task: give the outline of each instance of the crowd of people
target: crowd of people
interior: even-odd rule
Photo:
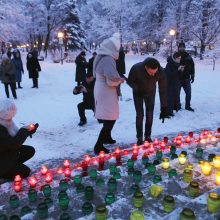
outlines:
[[[12,53],[9,49],[6,53],[3,54],[2,58],[2,62],[0,65],[0,81],[4,84],[6,96],[8,98],[10,98],[9,90],[9,86],[14,99],[18,99],[17,98],[16,88],[20,89],[24,88],[21,86],[22,78],[22,74],[24,74],[23,62],[22,61],[20,51],[16,48]],[[31,78],[33,82],[33,87],[31,88],[38,88],[38,83],[39,73],[41,70],[41,68],[38,60],[35,51],[32,51],[28,52],[26,65],[30,80]]]
[[[109,154],[109,149],[104,145],[116,143],[111,134],[116,121],[119,117],[119,97],[121,94],[120,85],[125,82],[131,87],[133,94],[133,98],[136,115],[136,132],[137,144],[140,145],[145,141],[152,142],[151,138],[156,90],[157,82],[159,87],[160,105],[161,112],[159,117],[163,122],[166,119],[174,116],[174,111],[179,111],[182,107],[180,103],[180,92],[182,87],[186,93],[185,104],[185,109],[192,112],[195,110],[191,107],[191,85],[194,81],[195,75],[195,71],[193,59],[185,50],[185,43],[180,43],[177,51],[168,58],[166,68],[162,67],[157,59],[150,57],[141,62],[134,64],[129,71],[128,78],[125,75],[125,54],[120,43],[120,35],[116,32],[113,36],[103,41],[100,47],[87,62],[85,50],[77,56],[75,61],[76,65],[75,80],[77,84],[73,90],[74,95],[83,93],[83,101],[77,105],[80,119],[79,126],[83,126],[88,122],[85,113],[86,108],[94,111],[94,115],[98,122],[103,124],[98,136],[97,140],[94,146],[94,153],[99,154],[101,150]],[[24,163],[33,156],[35,152],[34,148],[23,144],[27,138],[36,132],[38,124],[22,127],[19,130],[12,120],[16,113],[16,107],[14,103],[11,99],[0,101],[0,161],[1,167],[6,167],[0,170],[0,178],[12,179],[16,174],[20,174],[23,178],[29,176],[30,170]],[[16,91],[16,81],[19,88],[22,88],[21,83],[24,71],[19,50],[14,50],[12,60],[10,53],[4,54],[0,68],[0,79],[5,86],[6,97],[9,98],[9,85],[15,99],[17,98]],[[38,79],[41,68],[36,56],[33,52],[29,52],[27,56],[27,69],[29,73],[29,77],[33,79],[33,88],[38,88]],[[145,125],[143,129],[144,113],[145,111]]]

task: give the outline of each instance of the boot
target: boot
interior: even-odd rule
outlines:
[[[98,146],[100,145],[95,145],[94,148],[94,153],[98,155],[100,152],[100,151],[104,151],[105,153],[109,153],[110,151],[102,145]]]
[[[145,142],[146,141],[150,143],[152,143],[153,142],[150,136],[146,136],[145,138]]]
[[[138,146],[143,144],[143,139],[144,138],[140,137],[138,138],[137,139],[137,144]]]
[[[86,124],[87,123],[87,119],[86,118],[84,119],[80,119],[80,121],[78,125],[78,126],[82,126]]]
[[[106,137],[103,142],[105,144],[115,144],[116,142],[116,140],[115,140],[111,137],[111,133],[110,135],[106,135]]]
[[[189,111],[194,112],[195,110],[194,109],[190,107],[186,107],[185,109]]]

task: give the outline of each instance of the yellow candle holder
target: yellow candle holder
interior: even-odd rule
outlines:
[[[220,171],[219,171],[218,172],[217,171],[215,175],[216,179],[216,185],[220,185]]]
[[[162,165],[163,169],[168,169],[170,165],[169,160],[168,158],[164,158],[162,162]]]
[[[186,155],[184,154],[180,154],[178,158],[180,164],[183,165],[186,163],[187,159]]]
[[[187,164],[187,165],[186,169],[193,170],[194,166],[193,168],[193,164]]]
[[[202,166],[201,164],[202,171],[204,175],[209,176],[211,173],[212,167],[210,163],[205,161],[206,162],[203,162]]]
[[[213,159],[213,166],[216,168],[220,168],[220,156],[215,156]]]

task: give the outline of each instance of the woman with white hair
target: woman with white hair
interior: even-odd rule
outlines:
[[[94,147],[94,152],[98,155],[100,151],[104,151],[105,153],[109,153],[109,149],[105,148],[103,144],[113,144],[117,142],[111,138],[111,133],[112,129],[115,123],[119,116],[119,109],[118,98],[119,94],[118,89],[119,85],[125,81],[119,74],[116,68],[116,60],[118,59],[120,46],[120,36],[117,32],[111,37],[103,41],[100,48],[97,52],[97,55],[94,61],[93,68],[93,73],[96,79],[94,90],[95,106],[95,117],[103,123],[103,127],[100,132],[98,139]]]
[[[13,117],[16,115],[17,109],[13,101],[9,99],[0,101],[0,178],[12,180],[14,179],[14,176],[19,174],[23,178],[29,176],[30,168],[23,164],[26,161],[33,157],[35,150],[32,146],[24,145],[23,144],[29,135],[30,136],[36,132],[38,124],[33,125],[29,126],[23,127],[19,129],[18,128],[13,121]]]

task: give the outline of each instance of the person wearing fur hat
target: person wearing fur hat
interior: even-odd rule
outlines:
[[[23,127],[19,129],[13,121],[13,117],[16,115],[17,109],[13,101],[9,99],[5,100],[0,100],[0,178],[12,180],[14,179],[14,176],[19,174],[23,178],[29,176],[30,168],[23,164],[26,161],[33,157],[35,150],[32,146],[24,145],[23,144],[29,135],[30,136],[35,133],[38,126],[37,124],[34,126],[29,126]]]
[[[16,84],[15,71],[16,73],[15,67],[11,60],[7,55],[8,54],[4,54],[2,58],[2,62],[0,68],[0,78],[2,83],[3,83],[5,87],[5,92],[8,99],[10,97],[9,92],[9,86],[10,86],[12,94],[15,99],[17,99],[16,88]]]
[[[120,34],[116,33],[113,36],[103,41],[98,51],[97,50],[97,55],[94,61],[93,68],[93,73],[96,80],[94,89],[95,105],[95,116],[98,120],[103,122],[103,126],[100,132],[96,143],[94,149],[95,154],[99,154],[100,151],[104,151],[105,153],[109,153],[108,149],[104,147],[104,144],[112,144],[117,142],[111,137],[111,132],[114,125],[119,116],[118,91],[117,87],[125,81],[119,74],[116,68],[116,60],[118,59],[120,46]]]
[[[79,86],[84,80],[85,82],[86,74],[86,69],[88,64],[85,58],[86,54],[83,50],[76,58],[75,60],[76,66],[75,81],[77,82],[77,86]]]

